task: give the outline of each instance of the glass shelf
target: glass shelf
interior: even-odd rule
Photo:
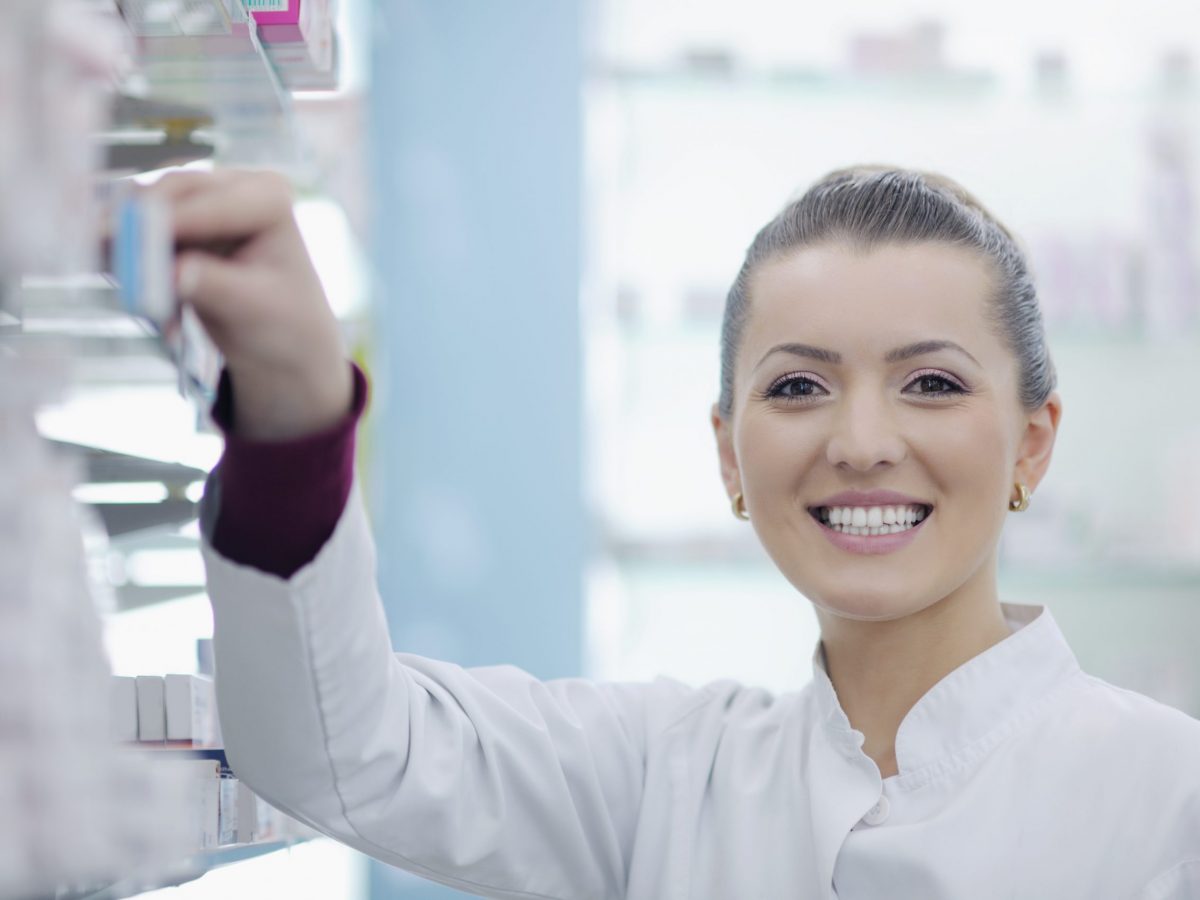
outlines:
[[[236,13],[211,34],[155,34],[136,16],[141,7],[133,4],[126,22],[132,35],[137,69],[127,88],[144,101],[187,106],[207,113],[212,119],[205,123],[189,115],[173,115],[169,111],[156,118],[169,137],[179,139],[193,132],[211,139],[216,160],[229,164],[265,164],[287,169],[297,158],[291,95],[285,89],[258,36],[257,29],[242,0],[225,0],[226,7]]]
[[[712,574],[774,570],[774,565],[756,539],[742,535],[726,539],[715,535],[708,538],[684,539],[667,541],[610,539],[602,545],[603,555],[624,569],[704,580]],[[1122,565],[1111,562],[1103,564],[1070,563],[1059,566],[1016,562],[1000,566],[998,580],[1002,586],[1017,588],[1023,587],[1084,589],[1091,587],[1117,590],[1143,588],[1200,590],[1200,564],[1166,563],[1157,564],[1151,561],[1132,561]]]
[[[227,845],[202,851],[154,874],[135,875],[107,885],[64,888],[45,900],[117,900],[154,890],[178,886],[197,879],[215,869],[286,849],[311,839],[299,836],[267,841]]]

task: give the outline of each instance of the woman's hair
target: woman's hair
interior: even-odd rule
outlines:
[[[785,208],[757,233],[727,297],[721,336],[721,389],[718,408],[723,419],[732,417],[735,360],[750,311],[749,283],[758,265],[803,248],[824,243],[845,243],[865,253],[882,244],[937,242],[974,249],[993,269],[995,288],[988,305],[989,321],[1019,361],[1019,400],[1028,412],[1039,408],[1056,385],[1056,373],[1048,349],[1031,273],[1015,238],[977,199],[950,178],[934,173],[875,165],[865,165],[831,171]]]

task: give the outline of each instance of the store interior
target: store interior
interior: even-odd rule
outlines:
[[[860,5],[607,0],[461,5],[350,0],[5,0],[0,29],[0,459],[0,571],[11,588],[0,592],[0,702],[23,727],[0,729],[0,753],[36,792],[0,792],[0,897],[304,898],[346,900],[467,896],[379,863],[267,808],[216,772],[213,803],[240,796],[241,823],[197,836],[193,807],[211,801],[164,772],[184,758],[221,767],[216,711],[184,747],[135,731],[114,742],[109,714],[116,677],[140,704],[144,679],[211,677],[212,616],[200,554],[199,501],[223,442],[209,415],[222,360],[194,320],[168,341],[151,307],[133,308],[106,232],[131,192],[178,168],[269,167],[292,180],[297,220],[350,353],[372,383],[358,446],[360,478],[379,548],[378,579],[395,648],[471,666],[511,663],[540,676],[643,682],[665,674],[696,685],[727,677],[786,693],[810,680],[817,618],[728,508],[708,415],[718,389],[720,328],[726,293],[755,230],[809,182],[842,165],[878,161],[942,172],[966,185],[1019,236],[1031,260],[1066,409],[1050,474],[1028,513],[1007,524],[1001,546],[1001,596],[1051,606],[1086,670],[1200,717],[1200,468],[1200,406],[1190,394],[1200,372],[1200,6],[1175,0],[1123,5],[1019,0],[1003,8],[895,0]],[[157,281],[147,255],[138,271],[150,294]]]

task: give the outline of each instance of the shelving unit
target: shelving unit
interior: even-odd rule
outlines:
[[[291,848],[307,838],[296,838],[241,844],[232,844],[209,850],[200,851],[193,856],[175,863],[166,870],[142,876],[133,876],[102,886],[94,885],[75,888],[67,887],[54,895],[53,900],[120,900],[149,891],[182,885],[195,880],[215,869]]]
[[[150,323],[123,310],[114,277],[107,274],[27,274],[39,268],[13,268],[0,243],[0,357],[68,362],[65,395],[37,416],[51,456],[68,458],[81,480],[75,496],[90,507],[103,531],[103,541],[88,540],[91,573],[111,587],[113,604],[106,609],[103,596],[96,598],[97,611],[116,617],[202,592],[203,585],[183,571],[175,585],[157,578],[146,584],[135,578],[138,559],[189,557],[199,564],[199,536],[195,524],[200,487],[214,459],[218,439],[206,420],[215,382],[197,382],[194,371],[181,371]],[[122,69],[109,119],[95,135],[94,172],[106,182],[201,159],[217,165],[263,165],[294,175],[302,173],[308,156],[297,129],[292,99],[241,0],[191,2],[188,14],[211,2],[223,33],[169,34],[131,18],[151,6],[115,0],[88,0],[88,9],[120,28],[133,58]],[[209,871],[287,849],[319,835],[291,819],[286,834],[260,842],[224,845],[150,863],[112,878],[73,884],[64,878],[50,895],[57,900],[111,900],[197,879]],[[93,405],[115,423],[97,439],[95,427],[75,434],[62,407],[78,410]],[[171,447],[163,453],[143,449],[129,425],[148,415]],[[39,9],[31,3],[4,27],[38,27]],[[190,387],[187,401],[175,395],[182,381]],[[54,58],[30,60],[54,67]]]
[[[105,176],[115,178],[200,158],[222,165],[263,165],[294,174],[303,163],[305,151],[296,131],[292,101],[241,0],[212,0],[180,6],[173,16],[146,6],[122,0],[93,0],[93,6],[107,7],[115,19],[122,11],[136,65],[120,90],[139,94],[120,93],[115,99],[111,122],[100,136]],[[36,354],[66,347],[73,366],[72,390],[76,392],[120,386],[167,388],[186,380],[149,323],[123,311],[112,275],[24,278],[0,293],[0,335],[12,348]],[[161,524],[179,524],[194,517],[195,503],[183,491],[206,475],[205,470],[102,448],[69,447],[70,440],[59,440],[61,449],[84,456],[90,483],[159,482],[166,486],[169,497],[147,509],[145,504],[104,504],[98,508],[112,538]],[[197,430],[204,431],[214,384],[202,384],[195,402]],[[190,27],[193,33],[170,33]]]

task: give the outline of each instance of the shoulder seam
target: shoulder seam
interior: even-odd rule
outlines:
[[[1146,702],[1152,706],[1172,712],[1200,724],[1200,720],[1178,707],[1149,695],[1133,689],[1114,684],[1090,673],[1082,672],[1084,679],[1094,687],[1137,699]]]
[[[1169,880],[1178,873],[1191,866],[1200,866],[1200,856],[1194,856],[1182,860],[1154,877],[1138,892],[1136,900],[1155,900],[1155,895],[1148,892],[1159,889],[1155,886],[1170,886]]]
[[[720,679],[697,689],[698,695],[693,697],[681,712],[671,719],[652,736],[656,738],[660,737],[680,724],[686,719],[704,707],[708,700],[723,687],[732,686],[736,688],[740,686],[734,679]]]

